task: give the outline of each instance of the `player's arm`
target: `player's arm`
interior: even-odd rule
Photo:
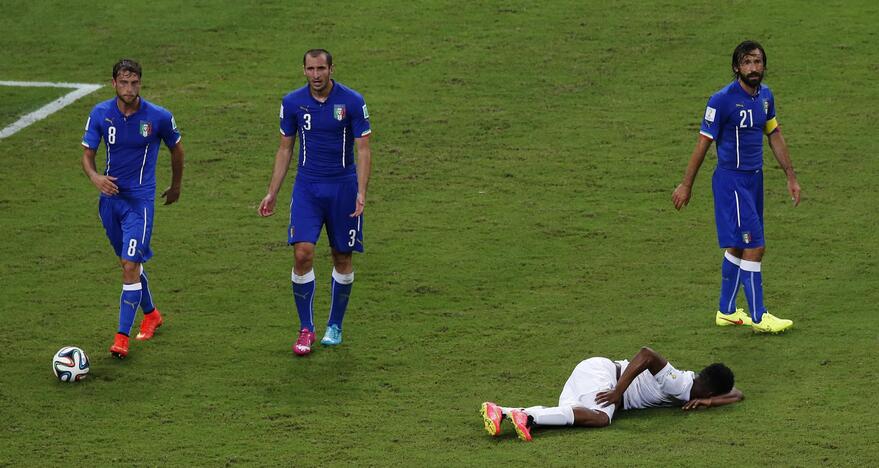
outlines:
[[[786,174],[788,190],[795,207],[799,204],[800,200],[801,190],[791,161],[786,143],[780,128],[776,128],[773,132],[768,135],[769,144],[777,161]]]
[[[97,173],[95,160],[96,150],[84,146],[82,161],[82,167],[85,174],[100,192],[111,197],[119,192],[118,187],[114,182],[117,178]]]
[[[612,390],[598,393],[595,401],[604,406],[608,406],[612,404],[617,404],[626,390],[638,375],[640,375],[643,371],[648,370],[654,375],[660,372],[668,363],[666,359],[658,353],[648,347],[642,347],[630,362],[626,369],[622,374],[619,379],[616,386]]]
[[[184,152],[182,144],[179,140],[177,144],[170,148],[171,156],[172,180],[171,185],[161,194],[166,200],[164,205],[168,205],[175,202],[179,199],[181,190],[184,162]]]
[[[672,199],[676,210],[680,210],[683,206],[687,205],[690,199],[692,186],[700,168],[705,158],[707,151],[713,140],[705,135],[700,133],[695,147],[688,164],[682,181],[674,190]]]
[[[371,172],[371,151],[369,143],[369,135],[355,139],[357,159],[357,166],[356,166],[358,182],[358,191],[355,212],[349,216],[353,217],[359,216],[364,210],[368,183]]]
[[[280,143],[275,158],[275,162],[272,175],[266,196],[261,200],[258,210],[259,214],[264,217],[274,215],[274,209],[278,192],[289,168],[292,156],[295,139],[295,132],[292,136],[280,135]]]
[[[682,406],[682,409],[686,411],[701,408],[705,408],[717,406],[721,406],[739,402],[744,399],[743,393],[737,388],[733,387],[731,391],[723,395],[714,396],[709,398],[697,399],[690,400]]]

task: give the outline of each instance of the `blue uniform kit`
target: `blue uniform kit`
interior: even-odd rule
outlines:
[[[768,87],[761,84],[756,94],[752,96],[743,89],[737,79],[710,97],[701,126],[700,133],[716,142],[718,161],[712,180],[718,241],[720,247],[755,248],[764,246],[763,223],[763,137],[770,134],[778,128],[773,95]]]
[[[350,217],[355,210],[358,187],[353,140],[367,136],[371,133],[368,111],[362,95],[336,81],[325,102],[318,101],[311,95],[308,85],[296,90],[283,97],[280,113],[280,131],[284,136],[299,137],[300,141],[297,173],[291,200],[291,212],[288,236],[288,243],[304,242],[317,243],[321,228],[325,225],[330,244],[335,250],[342,252],[363,251],[362,216]]]
[[[152,255],[149,245],[152,230],[154,202],[156,186],[155,171],[159,149],[162,142],[170,149],[182,139],[170,112],[141,98],[140,109],[126,118],[119,110],[115,98],[99,104],[90,112],[82,142],[84,147],[96,150],[103,138],[106,154],[104,175],[115,177],[119,192],[116,196],[100,195],[99,214],[108,238],[118,257],[138,263],[146,262]]]

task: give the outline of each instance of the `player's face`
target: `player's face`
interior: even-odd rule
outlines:
[[[757,88],[762,81],[765,71],[764,66],[763,55],[759,49],[755,49],[743,56],[739,63],[739,66],[737,70],[738,76],[742,81],[752,88]]]
[[[112,81],[113,86],[119,99],[123,101],[127,105],[134,105],[139,95],[141,84],[140,77],[136,74],[123,70],[118,73],[116,77]]]
[[[310,89],[314,93],[320,93],[325,90],[329,83],[333,72],[333,67],[327,65],[326,55],[321,54],[316,57],[306,56],[304,67],[304,74],[307,79]]]

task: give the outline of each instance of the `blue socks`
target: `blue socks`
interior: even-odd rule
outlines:
[[[757,324],[762,320],[762,316],[766,311],[763,300],[762,276],[761,271],[761,263],[746,260],[742,260],[740,265],[741,269],[741,282],[744,289],[750,312],[752,321]]]
[[[148,279],[141,264],[140,271],[140,280],[142,287],[142,294],[140,302],[140,307],[144,314],[152,313],[155,309],[149,288]]]
[[[736,310],[736,297],[738,293],[740,282],[740,274],[741,276],[740,265],[742,260],[727,252],[725,252],[721,270],[722,274],[722,280],[720,294],[719,306],[718,310],[722,313],[727,314],[733,314]]]
[[[313,333],[314,330],[313,317],[313,300],[315,288],[315,278],[314,271],[312,270],[304,275],[297,275],[294,270],[291,275],[294,298],[300,321],[300,329],[306,328]]]
[[[127,336],[129,335],[132,327],[137,309],[141,302],[142,296],[142,287],[141,283],[136,283],[132,284],[123,284],[122,293],[120,299],[119,325],[118,332]]]
[[[336,325],[341,329],[344,316],[348,303],[350,294],[353,286],[354,276],[353,271],[347,274],[338,273],[334,268],[332,275],[332,298],[330,314],[327,326]]]

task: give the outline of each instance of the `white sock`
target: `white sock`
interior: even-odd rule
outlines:
[[[537,407],[524,408],[524,412],[533,418],[534,425],[551,425],[555,426],[570,425],[574,424],[574,415],[572,406],[548,407],[537,406]]]

